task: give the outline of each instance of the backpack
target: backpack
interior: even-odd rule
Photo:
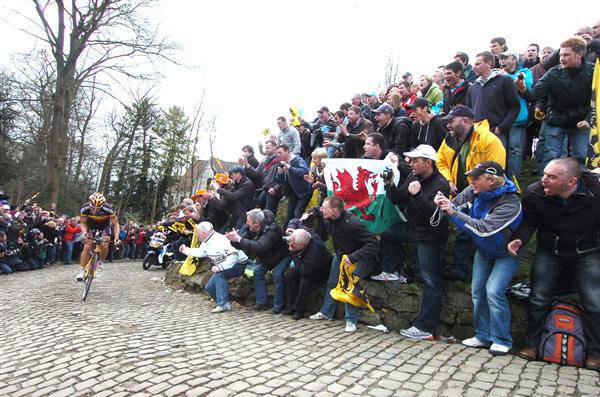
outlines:
[[[582,315],[582,310],[580,306],[569,302],[556,302],[553,306],[547,319],[545,325],[545,330],[543,331],[539,347],[539,355],[541,360],[562,365],[569,365],[579,367],[583,367],[586,358],[587,344],[585,339]]]

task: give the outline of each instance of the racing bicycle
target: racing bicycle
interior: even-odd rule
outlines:
[[[83,281],[83,301],[85,301],[91,287],[92,282],[96,275],[97,270],[100,265],[100,260],[101,246],[103,242],[102,232],[96,231],[92,237],[93,243],[91,249],[91,255],[89,260],[86,266]]]

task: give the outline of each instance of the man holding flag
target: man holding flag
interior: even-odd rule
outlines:
[[[366,269],[375,262],[379,248],[378,241],[356,217],[344,209],[344,201],[336,196],[330,196],[325,199],[322,206],[313,208],[310,212],[303,215],[300,221],[305,221],[311,217],[315,217],[318,221],[318,229],[319,235],[331,235],[335,252],[326,286],[324,301],[321,310],[309,318],[316,320],[333,319],[336,307],[336,302],[329,292],[335,288],[338,282],[340,271],[340,260],[346,254],[343,266],[349,266],[354,263],[357,267],[354,273],[359,277],[365,274]],[[346,302],[345,306],[346,332],[355,332],[358,319],[358,311],[356,307]]]

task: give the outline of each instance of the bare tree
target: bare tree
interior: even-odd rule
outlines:
[[[152,4],[153,0],[72,0],[69,4],[62,0],[33,0],[38,18],[37,22],[15,11],[41,28],[42,34],[32,31],[28,32],[49,45],[56,67],[55,83],[52,92],[53,105],[48,136],[47,161],[47,172],[48,190],[51,202],[57,202],[60,188],[59,182],[65,173],[69,141],[67,131],[74,100],[81,85],[97,75],[119,73],[132,78],[141,78],[150,77],[150,73],[144,73],[139,64],[156,57],[172,61],[170,57],[176,47],[167,41],[148,25],[147,20],[141,16],[141,11]]]
[[[399,81],[401,76],[401,72],[399,64],[399,57],[394,57],[391,52],[386,59],[385,69],[384,82],[386,87],[390,85]]]

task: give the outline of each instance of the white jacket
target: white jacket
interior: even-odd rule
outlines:
[[[227,238],[223,235],[213,231],[203,243],[197,248],[192,248],[186,247],[183,253],[186,255],[199,258],[204,258],[208,257],[215,266],[218,266],[221,271],[231,268],[236,264],[248,260],[247,255],[241,250],[235,249]]]

